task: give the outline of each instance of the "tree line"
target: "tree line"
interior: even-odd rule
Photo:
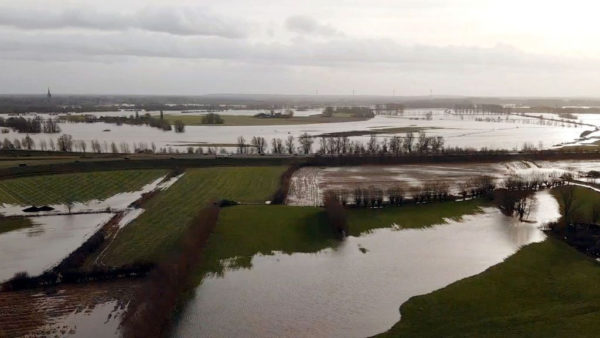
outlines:
[[[40,117],[31,118],[19,117],[10,117],[6,119],[0,116],[0,127],[9,128],[14,130],[19,133],[29,133],[33,134],[38,133],[59,133],[61,130],[56,120],[54,119],[43,119]]]

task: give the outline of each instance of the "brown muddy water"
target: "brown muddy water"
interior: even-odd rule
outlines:
[[[502,261],[529,243],[543,241],[545,236],[538,226],[559,218],[558,204],[547,191],[536,193],[536,206],[528,218],[532,221],[523,223],[503,215],[496,208],[485,208],[483,213],[466,217],[462,220],[425,229],[395,230],[391,228],[377,230],[365,236],[347,238],[341,246],[335,249],[327,249],[314,254],[299,253],[290,255],[278,253],[269,256],[257,255],[252,260],[252,269],[227,270],[223,277],[207,277],[195,291],[195,295],[184,310],[174,331],[176,337],[206,336],[217,337],[264,337],[287,336],[334,337],[365,337],[385,331],[400,319],[399,306],[413,296],[423,294],[439,289],[455,281],[477,274]]]

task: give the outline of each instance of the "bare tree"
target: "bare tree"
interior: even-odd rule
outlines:
[[[303,154],[307,155],[311,153],[312,149],[313,140],[306,132],[300,136],[299,140]]]
[[[23,140],[22,144],[25,149],[30,150],[31,150],[35,147],[35,143],[33,139],[28,135],[26,135],[26,136]]]
[[[401,153],[402,149],[402,139],[398,136],[393,136],[390,140],[389,145],[390,151],[396,156],[397,156]]]
[[[378,144],[376,136],[373,134],[372,134],[369,139],[369,140],[367,144],[367,151],[371,154],[375,154],[378,152],[379,148],[379,144]]]
[[[252,144],[255,148],[258,154],[264,154],[265,147],[266,145],[266,141],[264,137],[258,137],[254,136],[252,139]]]
[[[407,153],[411,153],[413,151],[414,135],[412,132],[410,132],[405,135],[404,143],[403,144],[404,148]]]
[[[57,143],[60,152],[61,151],[65,152],[69,152],[72,150],[73,144],[73,140],[71,135],[67,134],[63,134],[58,138]]]
[[[282,139],[278,138],[273,138],[271,141],[272,144],[271,149],[273,154],[282,154],[283,152],[283,143]]]
[[[111,145],[111,152],[113,153],[117,153],[119,152],[116,144],[114,143],[116,142],[112,142]]]
[[[288,154],[290,154],[290,155],[294,153],[294,147],[295,149],[294,142],[294,137],[291,135],[289,135],[285,143],[286,149]]]
[[[246,152],[246,141],[244,137],[243,136],[239,136],[237,140],[238,153],[241,154],[245,154]]]

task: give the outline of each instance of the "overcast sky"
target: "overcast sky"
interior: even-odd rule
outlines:
[[[424,95],[432,91],[434,95],[502,96],[600,96],[600,6],[597,1],[477,0],[383,0],[288,1],[230,0],[208,1],[143,0],[61,1],[0,0],[0,93],[42,93],[49,85],[54,93],[109,94],[180,94],[239,93],[304,94],[345,94]]]

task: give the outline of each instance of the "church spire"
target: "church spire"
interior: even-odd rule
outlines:
[[[49,86],[48,88],[47,95],[48,100],[50,100],[52,96],[50,90]]]

